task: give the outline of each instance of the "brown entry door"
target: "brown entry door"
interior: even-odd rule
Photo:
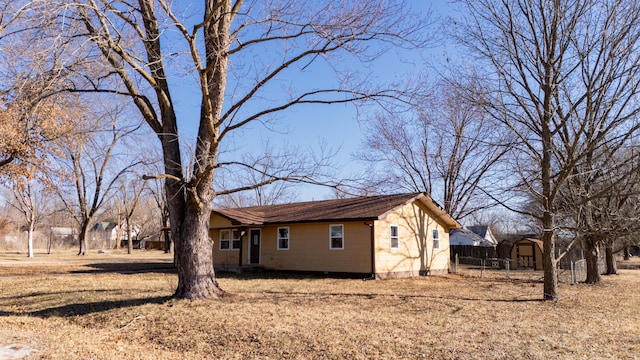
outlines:
[[[260,264],[260,229],[254,229],[250,230],[250,234],[249,257],[249,264]]]

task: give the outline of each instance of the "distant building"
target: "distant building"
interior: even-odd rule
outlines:
[[[486,241],[492,245],[487,245],[490,246],[495,246],[499,243],[495,237],[492,232],[490,227],[485,225],[480,225],[478,226],[469,226],[468,229],[470,230],[481,237]]]
[[[71,238],[76,239],[78,234],[77,228],[73,227],[50,227],[50,233],[52,238],[57,239]]]
[[[458,229],[452,229],[450,233],[450,245],[480,246],[483,247],[493,247],[497,245],[497,241],[491,232],[490,228],[487,226],[471,226]]]
[[[90,230],[92,240],[101,246],[112,247],[118,239],[118,225],[116,222],[109,220],[104,220],[106,221],[97,222]],[[128,239],[127,227],[126,222],[122,221],[122,229],[120,233],[120,238],[121,242],[126,242]],[[140,227],[136,225],[131,226],[132,241],[137,245],[138,235],[140,231]],[[122,247],[124,244],[120,244]]]

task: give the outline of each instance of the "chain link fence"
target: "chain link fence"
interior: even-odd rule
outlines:
[[[542,281],[545,273],[541,270],[535,270],[535,264],[530,268],[523,267],[523,265],[512,259],[461,257],[457,253],[450,265],[450,271],[455,274],[469,276],[493,278],[501,278],[534,281]],[[582,259],[575,261],[565,261],[558,264],[558,269],[557,274],[559,282],[573,284],[586,281],[586,261]]]

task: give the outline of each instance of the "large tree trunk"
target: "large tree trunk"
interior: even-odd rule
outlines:
[[[172,176],[168,177],[165,181],[166,196],[169,209],[169,219],[174,247],[174,263],[177,269],[178,277],[178,285],[173,297],[191,299],[208,299],[217,298],[225,294],[216,281],[213,265],[212,243],[209,237],[209,221],[214,196],[212,186],[212,173],[201,178],[200,187],[182,181],[182,168],[175,164],[181,164],[179,143],[171,136],[161,135],[165,162],[165,171]],[[177,128],[172,131],[165,134],[177,133]],[[172,140],[168,142],[165,136]]]
[[[543,233],[543,243],[544,251],[543,255],[544,279],[544,288],[543,299],[546,300],[558,301],[559,297],[558,292],[558,285],[556,264],[555,251],[555,239],[553,230],[548,230]]]
[[[550,126],[551,120],[551,103],[552,92],[548,90],[545,94],[545,115],[542,124],[542,135],[543,151],[541,165],[541,180],[544,210],[542,218],[543,234],[542,236],[543,246],[544,287],[543,292],[543,300],[559,301],[555,246],[555,227],[553,214],[552,212],[553,208],[552,183],[553,185],[551,152],[552,146]],[[548,72],[547,77],[551,76],[551,70],[547,69]]]
[[[612,242],[608,242],[605,248],[606,268],[606,274],[609,275],[613,275],[617,274],[617,265],[614,251],[613,246],[614,246]]]
[[[33,244],[34,223],[30,222],[28,226],[27,242],[28,248],[28,255],[29,259],[34,257],[33,246]]]
[[[553,22],[549,30],[550,34],[550,40],[547,56],[548,63],[544,65],[544,81],[541,87],[544,93],[543,102],[543,111],[540,127],[541,131],[540,138],[542,145],[540,168],[541,172],[542,204],[544,210],[542,216],[543,236],[542,234],[543,246],[544,285],[543,300],[559,301],[556,263],[555,244],[554,194],[553,187],[558,185],[553,178],[552,155],[554,146],[551,126],[555,111],[553,101],[557,93],[555,70],[552,63],[556,61],[556,42],[559,32],[557,23]]]
[[[120,247],[121,239],[121,221],[120,210],[120,206],[118,203],[118,206],[117,211],[118,209],[116,228],[116,243],[115,248],[117,251]]]
[[[212,242],[209,237],[209,222],[213,199],[212,178],[214,174],[203,175],[199,179],[199,186],[183,182],[182,169],[175,164],[181,164],[178,142],[171,136],[161,135],[163,147],[166,173],[170,175],[165,181],[165,189],[169,210],[169,219],[174,247],[174,263],[177,269],[178,277],[178,285],[173,297],[191,299],[208,299],[217,298],[225,294],[216,281],[213,265],[212,248]],[[177,129],[173,129],[174,132],[166,132],[177,134]],[[165,136],[170,137],[171,141],[166,140]]]
[[[212,254],[212,242],[209,237],[209,230],[210,206],[201,207],[194,203],[188,202],[185,211],[185,223],[190,226],[183,226],[178,233],[173,236],[175,247],[175,256],[179,282],[174,296],[178,298],[199,299],[207,299],[216,298],[224,295],[224,291],[220,288],[215,277]]]
[[[164,249],[165,253],[173,253],[173,245],[171,239],[170,232],[168,226],[168,218],[163,216],[162,223],[163,228],[162,230],[164,237],[164,242],[165,244]]]
[[[128,238],[127,245],[127,254],[131,254],[133,249],[132,231],[131,229],[130,222],[129,224],[130,219],[127,219],[127,234]]]
[[[172,214],[171,220],[175,250],[175,261],[179,277],[179,281],[175,296],[179,298],[200,299],[208,299],[223,296],[224,292],[218,285],[213,267],[212,242],[209,237],[209,221],[215,194],[213,190],[214,178],[214,171],[217,166],[217,158],[219,146],[219,122],[225,98],[228,60],[227,54],[230,38],[230,28],[233,14],[237,9],[232,10],[232,1],[219,1],[207,0],[205,4],[204,19],[215,17],[218,21],[208,22],[204,29],[204,47],[206,55],[206,71],[200,79],[202,92],[200,122],[191,182],[187,184],[173,184],[173,186],[182,185],[179,189],[183,194],[183,210],[181,219]],[[174,156],[179,156],[179,149],[175,150]],[[165,166],[168,159],[165,155]],[[175,210],[173,206],[169,208]]]
[[[79,251],[77,255],[87,255],[88,249],[87,241],[88,229],[88,221],[81,224],[79,235]]]
[[[595,239],[591,236],[587,236],[584,242],[583,241],[584,246],[586,265],[586,269],[587,273],[585,282],[589,284],[599,283],[601,281],[601,277],[598,264],[600,252],[599,246],[595,243]]]

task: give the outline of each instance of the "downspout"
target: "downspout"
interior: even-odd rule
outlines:
[[[370,234],[371,256],[371,273],[370,277],[364,278],[363,277],[363,281],[371,280],[375,280],[376,278],[375,263],[375,235],[374,222],[373,220],[369,222],[364,222],[364,224],[369,226],[370,228]]]
[[[238,265],[240,269],[242,266],[242,255],[243,243],[243,239],[246,233],[246,227],[241,227],[239,228],[240,238],[240,245],[239,252]]]

